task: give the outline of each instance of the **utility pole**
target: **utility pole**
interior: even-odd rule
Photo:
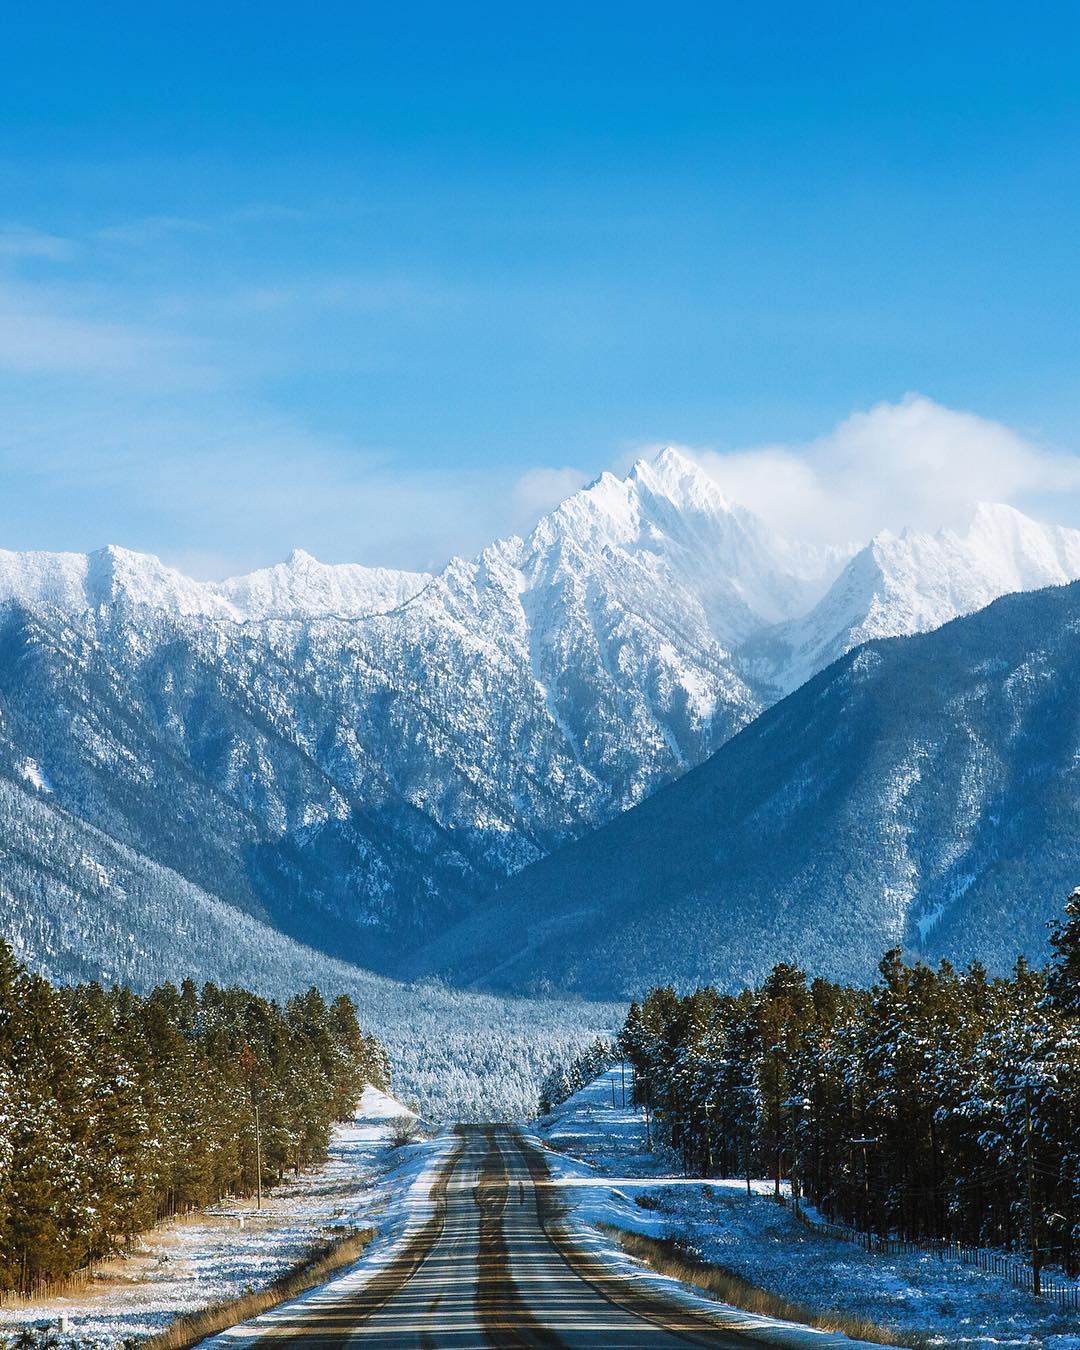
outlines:
[[[647,1151],[651,1152],[652,1148],[650,1115],[650,1083],[647,1076],[644,1081],[644,1110],[647,1140]]]
[[[241,1050],[239,1058],[240,1067],[247,1079],[254,1119],[255,1133],[257,1198],[257,1209],[261,1211],[262,1201],[261,1134],[259,1104],[259,1065],[257,1057],[249,1045],[245,1044]]]
[[[799,1116],[804,1104],[802,1098],[791,1098],[786,1104],[789,1114],[790,1183],[792,1195],[793,1211],[796,1217],[800,1217],[800,1179],[798,1161],[798,1136]]]
[[[1041,1295],[1041,1256],[1038,1244],[1038,1232],[1035,1189],[1036,1185],[1036,1178],[1033,1147],[1033,1133],[1031,1087],[1027,1083],[1025,1090],[1026,1124],[1025,1131],[1026,1153],[1028,1177],[1028,1200],[1029,1242],[1031,1254],[1033,1282],[1032,1286],[1035,1296]]]
[[[625,1110],[626,1104],[626,1079],[625,1070],[626,1064],[625,1059],[620,1059],[621,1084],[622,1106]]]
[[[256,1168],[257,1190],[257,1210],[261,1212],[262,1204],[262,1193],[261,1142],[260,1119],[259,1108],[257,1100],[254,1104],[254,1110],[256,1145]]]
[[[869,1231],[870,1227],[871,1193],[870,1195],[868,1148],[878,1143],[876,1137],[861,1136],[851,1140],[852,1146],[860,1148],[862,1152],[862,1210],[859,1226],[863,1231]]]
[[[713,1174],[712,1129],[712,1122],[713,1102],[707,1102],[704,1107],[704,1113],[706,1122],[705,1129],[706,1159],[706,1173],[711,1178]]]

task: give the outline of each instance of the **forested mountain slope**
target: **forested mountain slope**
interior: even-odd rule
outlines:
[[[805,674],[862,637],[930,627],[1009,588],[1080,573],[1080,534],[1039,526],[1007,508],[983,509],[967,534],[878,539],[855,558],[780,540],[685,457],[669,449],[620,478],[607,473],[542,519],[527,537],[498,541],[472,560],[454,559],[437,575],[320,563],[300,551],[278,566],[220,583],[197,583],[151,557],[111,547],[92,554],[0,553],[0,776],[271,928],[351,962],[395,975],[415,949],[471,912],[505,877],[610,820],[702,761],[754,718],[797,669]],[[11,796],[24,867],[45,879],[60,874],[50,835],[34,833],[22,796]]]
[[[992,967],[1045,952],[1046,924],[1080,876],[1080,584],[1009,597],[926,635],[868,643],[845,656],[759,718],[698,768],[615,821],[510,879],[482,911],[424,952],[420,967],[496,988],[575,990],[595,995],[627,995],[661,979],[689,988],[708,981],[729,987],[755,980],[781,959],[835,978],[869,978],[883,949],[901,942],[910,955],[984,961]]]
[[[390,1050],[396,1092],[418,1104],[430,1119],[521,1118],[536,1108],[538,1085],[550,1068],[612,1026],[620,1014],[610,1005],[491,998],[450,990],[438,984],[407,986],[333,959],[288,938],[66,813],[37,788],[0,781],[0,929],[18,958],[56,982],[123,983],[139,991],[189,977],[225,986],[242,985],[281,1002],[315,983],[327,994],[347,993],[354,999],[366,1028],[376,1031]]]

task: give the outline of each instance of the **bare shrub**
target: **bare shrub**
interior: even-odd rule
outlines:
[[[399,1148],[417,1141],[421,1137],[422,1129],[419,1120],[412,1116],[403,1114],[391,1120],[388,1136],[388,1143],[391,1148]]]

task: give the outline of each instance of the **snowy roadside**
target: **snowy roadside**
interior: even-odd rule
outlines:
[[[803,1306],[867,1318],[899,1334],[926,1332],[943,1345],[971,1350],[999,1350],[1004,1346],[1038,1347],[1042,1350],[1080,1350],[1080,1326],[1072,1319],[984,1271],[920,1255],[888,1256],[867,1253],[859,1246],[812,1232],[771,1199],[771,1183],[756,1180],[748,1197],[745,1182],[684,1178],[676,1173],[674,1159],[646,1149],[644,1117],[631,1107],[623,1108],[620,1074],[616,1068],[586,1087],[540,1122],[535,1137],[546,1146],[558,1186],[576,1228],[643,1279],[643,1268],[597,1234],[598,1223],[655,1238],[677,1238],[703,1259],[734,1272],[752,1284]],[[851,1339],[803,1329],[801,1345],[854,1345]]]
[[[283,1323],[287,1326],[293,1322],[300,1306],[334,1300],[346,1293],[356,1293],[379,1275],[408,1239],[432,1217],[436,1207],[432,1192],[439,1174],[460,1146],[460,1138],[456,1134],[444,1133],[421,1146],[410,1146],[406,1161],[391,1174],[388,1203],[380,1216],[378,1235],[359,1261],[327,1282],[258,1316],[229,1328],[201,1343],[208,1350],[245,1350],[257,1346],[262,1337],[272,1333]]]
[[[268,1285],[300,1261],[331,1230],[374,1228],[379,1232],[368,1252],[374,1252],[400,1224],[401,1196],[434,1155],[445,1151],[444,1141],[428,1141],[392,1148],[389,1142],[397,1120],[413,1113],[377,1089],[367,1088],[353,1121],[335,1128],[326,1164],[316,1170],[286,1180],[265,1195],[263,1210],[257,1215],[253,1201],[234,1201],[175,1220],[141,1236],[131,1253],[104,1264],[84,1289],[31,1304],[0,1307],[0,1331],[57,1323],[66,1316],[68,1337],[111,1345],[156,1334],[175,1318]]]

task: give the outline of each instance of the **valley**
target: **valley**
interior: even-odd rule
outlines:
[[[685,932],[714,954],[708,967],[679,958],[672,975],[746,978],[823,927],[800,887],[867,934],[847,947],[852,964],[887,940],[992,960],[993,920],[967,921],[996,845],[967,844],[952,858],[924,858],[895,833],[889,802],[911,802],[930,763],[958,783],[973,768],[991,814],[992,765],[1009,757],[986,725],[987,754],[963,749],[963,728],[941,726],[942,749],[900,744],[873,715],[852,713],[839,740],[817,721],[839,716],[846,671],[865,670],[863,703],[900,654],[842,659],[853,643],[934,628],[1000,594],[1066,582],[1080,573],[1080,533],[1038,525],[1008,507],[979,507],[966,534],[883,536],[849,555],[780,540],[677,451],[666,450],[620,479],[608,473],[543,518],[526,538],[507,539],[434,575],[319,563],[309,555],[223,583],[197,583],[143,554],[0,554],[0,851],[8,880],[0,895],[6,929],[22,955],[54,974],[153,983],[175,934],[217,979],[237,960],[237,978],[277,979],[242,967],[303,968],[310,950],[354,970],[411,978],[422,972],[515,992],[624,998],[634,984],[614,950],[582,966],[586,937],[556,915],[577,907],[569,868],[582,867],[591,899],[579,922],[597,910],[589,858],[629,841],[679,799],[691,815],[702,807],[698,783],[737,802],[741,774],[780,786],[769,727],[814,754],[862,754],[868,837],[823,810],[816,826],[836,840],[819,865],[771,850],[762,873],[748,847],[723,841],[726,815],[705,821],[658,897],[674,886],[714,887],[704,858],[723,857],[725,902],[709,901]],[[559,962],[515,957],[517,896],[536,898],[549,875],[561,892],[544,916],[561,933]],[[1059,891],[1062,871],[1048,860],[1014,894],[1019,908]],[[760,949],[752,961],[717,936],[716,924],[742,911]],[[936,648],[955,638],[911,638],[911,681]],[[786,688],[838,657],[825,686],[803,685],[776,706]],[[1027,951],[1040,943],[1037,909],[1025,927]],[[854,906],[847,902],[852,867],[861,877]],[[207,943],[210,930],[247,936]],[[615,895],[617,864],[600,886]]]
[[[655,1350],[693,1344],[727,1350],[1080,1350],[1080,249],[1080,7],[983,5],[330,4],[38,1],[3,6],[0,85],[0,1350]]]

